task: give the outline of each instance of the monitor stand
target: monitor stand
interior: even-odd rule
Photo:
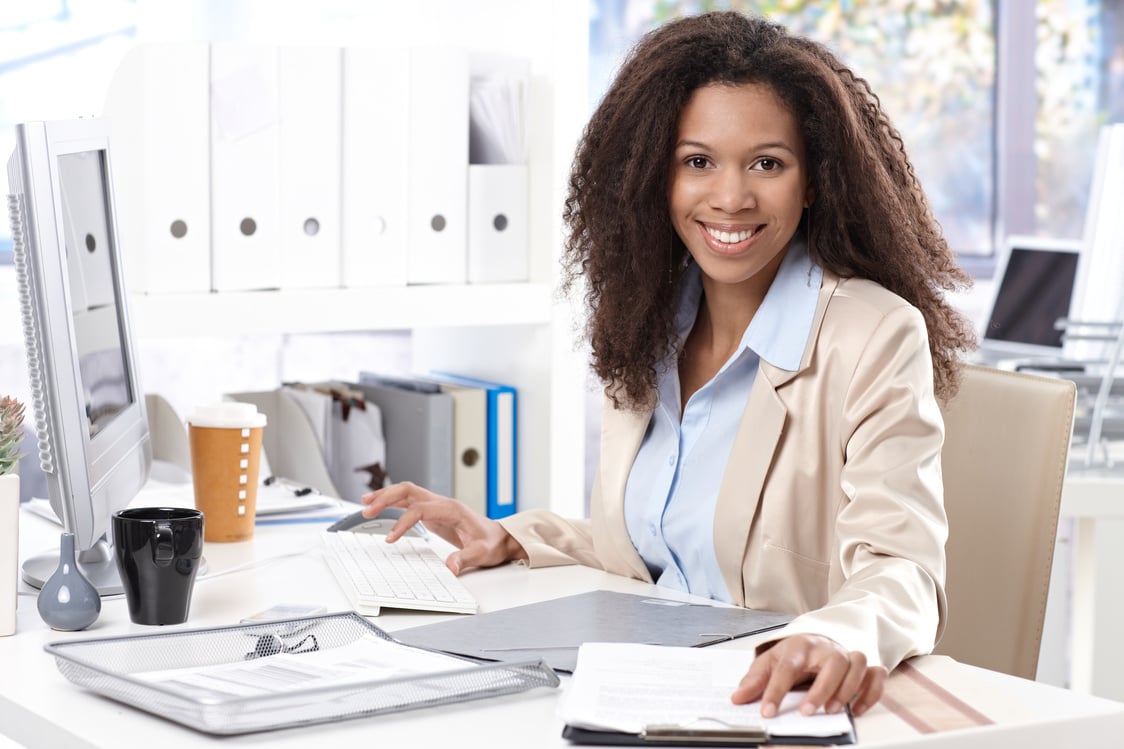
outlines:
[[[95,588],[100,596],[104,597],[124,594],[123,587],[110,545],[102,538],[90,549],[78,554],[77,565],[82,574]],[[22,579],[29,585],[40,590],[55,572],[59,563],[59,551],[51,551],[26,559],[22,567]],[[197,576],[204,576],[208,567],[205,557],[201,557]]]

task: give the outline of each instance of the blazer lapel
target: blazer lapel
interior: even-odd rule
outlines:
[[[720,486],[715,514],[714,529],[715,554],[723,577],[734,604],[745,606],[742,572],[751,525],[757,509],[767,473],[784,426],[786,409],[764,371],[768,364],[763,362],[749,394],[747,404],[732,447],[729,460]]]
[[[652,582],[650,573],[634,547],[628,534],[624,513],[624,493],[630,472],[652,414],[651,408],[640,412],[614,408],[610,399],[605,397],[602,412],[601,435],[601,455],[599,468],[600,502],[592,502],[603,513],[600,522],[593,523],[595,548],[606,570]]]
[[[798,371],[783,370],[762,360],[749,394],[720,487],[715,514],[714,531],[715,552],[724,581],[734,604],[745,606],[743,570],[749,547],[750,532],[773,458],[782,436],[787,413],[787,409],[777,390],[809,366],[827,306],[840,280],[825,270],[816,311],[806,347]]]

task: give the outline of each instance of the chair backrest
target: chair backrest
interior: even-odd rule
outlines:
[[[946,430],[942,459],[945,500],[950,529],[947,551],[948,622],[935,651],[962,662],[1030,679],[1035,679],[1056,536],[1060,501],[1074,419],[1075,386],[1071,381],[968,365],[957,395],[943,408]]]

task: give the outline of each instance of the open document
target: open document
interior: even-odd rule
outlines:
[[[403,645],[356,613],[348,612],[240,625],[48,643],[44,649],[55,657],[61,673],[76,685],[204,733],[228,735],[357,718],[521,692],[540,687],[558,687],[559,677],[541,662],[482,664]]]
[[[830,714],[822,711],[807,717],[798,710],[803,693],[794,691],[785,697],[775,718],[762,718],[758,703],[735,705],[729,699],[754,658],[752,651],[613,643],[586,643],[580,647],[574,676],[560,702],[559,713],[566,726],[563,736],[577,743],[641,744],[712,744],[749,746],[766,743],[847,744],[855,742],[853,723],[848,712]]]
[[[310,687],[322,688],[445,673],[470,667],[464,660],[409,647],[370,634],[345,646],[320,650],[315,634],[294,630],[284,638],[278,635],[260,635],[249,639],[243,661],[139,673],[135,675],[137,679],[177,690],[196,698],[223,699],[304,690]]]

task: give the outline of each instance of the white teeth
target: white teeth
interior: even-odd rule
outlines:
[[[706,227],[706,231],[713,237],[724,243],[729,244],[740,242],[745,240],[753,236],[753,230],[745,230],[734,232],[721,231]]]

